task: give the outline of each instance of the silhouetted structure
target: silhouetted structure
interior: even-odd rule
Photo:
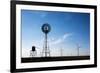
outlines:
[[[35,46],[32,46],[32,50],[30,52],[30,56],[33,57],[37,55],[36,48]]]
[[[80,52],[79,54],[80,50],[79,52],[80,47],[78,43],[77,46],[77,56],[80,56]]]
[[[43,24],[41,30],[42,28],[42,32],[45,34],[44,47],[43,45],[42,56],[46,57],[49,56],[50,56],[50,51],[48,42],[47,37],[48,39],[47,35],[50,31],[51,29],[50,25],[48,23],[44,23],[46,24]]]
[[[34,45],[33,47],[32,45],[32,51],[35,51],[36,50]]]

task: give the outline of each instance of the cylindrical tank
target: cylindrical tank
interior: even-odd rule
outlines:
[[[36,51],[35,46],[32,46],[32,51]]]

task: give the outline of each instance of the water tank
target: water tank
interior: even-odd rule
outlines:
[[[36,51],[35,46],[32,46],[32,51]]]

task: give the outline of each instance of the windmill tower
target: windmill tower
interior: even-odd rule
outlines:
[[[79,51],[80,53],[79,49],[80,51],[80,46],[81,45],[77,44],[77,56],[81,55],[80,54]]]
[[[50,56],[50,51],[48,41],[48,36],[47,36],[51,29],[50,25],[48,23],[44,23],[46,24],[43,24],[41,30],[42,28],[42,31],[45,35],[44,43],[42,53],[42,57],[46,57]]]

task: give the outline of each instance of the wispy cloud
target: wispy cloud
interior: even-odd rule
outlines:
[[[48,12],[44,12],[46,13],[41,13],[41,17],[44,18],[48,15]]]
[[[65,39],[66,39],[72,36],[72,33],[65,33],[63,36],[55,40],[53,39],[54,40],[50,42],[52,46],[53,45],[59,44],[65,41]]]

